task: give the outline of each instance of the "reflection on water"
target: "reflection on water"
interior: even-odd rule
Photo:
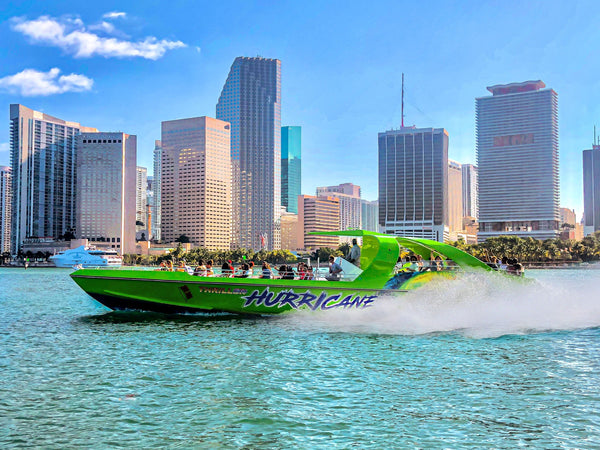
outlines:
[[[79,321],[86,323],[94,323],[98,324],[103,323],[196,323],[222,321],[231,322],[243,320],[254,320],[265,319],[261,316],[253,316],[225,313],[209,313],[187,314],[167,314],[151,312],[131,311],[111,311],[104,314],[89,315],[78,318]]]

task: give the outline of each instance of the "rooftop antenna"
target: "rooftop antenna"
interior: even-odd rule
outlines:
[[[594,124],[594,145],[597,145],[598,144],[597,139],[596,131],[596,127]]]
[[[401,127],[404,128],[404,73],[402,73],[402,94],[401,99],[402,97],[401,104]]]

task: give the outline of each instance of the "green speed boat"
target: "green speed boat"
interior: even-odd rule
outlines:
[[[137,310],[169,313],[220,312],[267,315],[286,313],[299,310],[316,311],[340,308],[347,309],[363,309],[375,305],[381,296],[409,291],[440,278],[455,278],[458,271],[492,271],[490,267],[476,258],[450,245],[424,239],[400,237],[362,230],[351,230],[334,232],[316,232],[311,234],[363,237],[360,265],[362,270],[352,280],[328,281],[324,279],[307,280],[213,277],[193,276],[185,272],[149,271],[126,269],[81,269],[70,274],[74,281],[94,299],[112,310]],[[428,260],[433,252],[442,258],[443,270],[417,272],[398,272],[396,264],[403,247]]]

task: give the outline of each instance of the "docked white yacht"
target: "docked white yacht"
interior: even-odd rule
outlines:
[[[106,249],[104,250],[88,248],[81,246],[74,249],[64,251],[50,257],[49,260],[54,263],[56,267],[72,267],[76,266],[85,267],[120,267],[122,264],[122,257],[114,250]]]

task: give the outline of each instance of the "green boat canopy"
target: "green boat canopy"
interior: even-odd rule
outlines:
[[[403,237],[364,230],[345,230],[341,231],[317,231],[307,233],[313,235],[326,235],[363,237],[363,253],[361,256],[361,265],[366,266],[365,271],[368,270],[366,263],[370,264],[373,256],[378,255],[378,251],[374,254],[370,251],[370,247],[375,244],[372,240],[379,241],[379,244],[386,240],[386,246],[389,251],[389,240],[392,239],[400,246],[410,250],[428,260],[432,252],[440,255],[445,259],[450,259],[464,270],[467,271],[479,270],[492,271],[493,269],[483,262],[471,255],[453,246],[443,243],[427,239],[407,237]],[[396,259],[396,261],[399,253],[399,249]]]

